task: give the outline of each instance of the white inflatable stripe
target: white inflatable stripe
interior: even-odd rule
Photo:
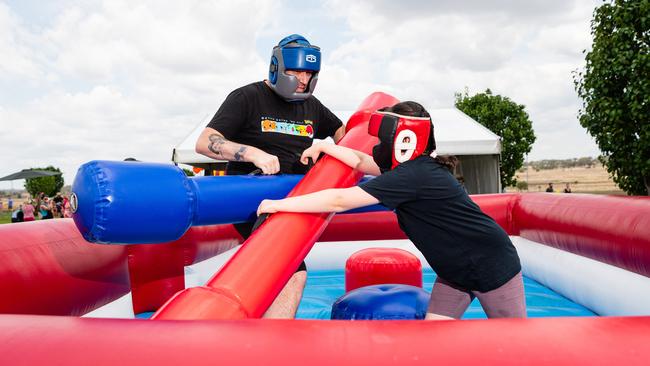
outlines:
[[[520,257],[524,276],[531,278],[562,295],[602,316],[619,316],[650,315],[650,278],[607,264],[548,246],[519,237],[511,237]]]
[[[316,243],[305,260],[306,265],[308,269],[317,270],[326,270],[345,269],[345,264],[348,258],[354,253],[360,250],[368,248],[396,248],[405,250],[417,256],[422,264],[423,268],[430,268],[424,257],[415,247],[410,240],[402,239],[404,240],[388,240],[366,241],[354,241],[334,242]]]
[[[410,240],[380,240],[376,241],[356,241],[334,242],[316,243],[308,255],[305,260],[308,270],[329,270],[344,269],[346,260],[354,253],[365,248],[398,248],[411,252],[419,258],[424,268],[430,268],[422,254],[417,250]],[[236,253],[240,246],[226,252],[198,263],[185,267],[185,279],[186,287],[194,287],[203,285]]]
[[[518,237],[511,237],[521,259],[524,275],[601,315],[650,315],[650,278],[613,266]],[[362,249],[374,247],[385,248],[398,248],[411,252],[419,258],[424,268],[430,268],[423,256],[409,240],[380,240],[376,241],[361,241],[316,243],[305,260],[308,270],[327,270],[344,269],[346,260],[354,253]],[[195,264],[185,267],[185,284],[187,288],[205,285],[238,250],[239,246],[222,254]],[[134,318],[131,296],[130,292],[121,298],[89,313],[85,317]]]
[[[185,267],[185,284],[186,288],[201,286],[205,285],[239,249],[242,246],[240,245],[225,252],[213,257],[197,263]]]
[[[98,318],[122,318],[131,319],[135,318],[133,307],[131,292],[129,293],[112,302],[111,302],[84,315],[81,317]]]

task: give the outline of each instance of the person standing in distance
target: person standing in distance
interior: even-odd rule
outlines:
[[[228,160],[226,175],[248,174],[257,170],[265,174],[305,174],[308,168],[298,161],[303,151],[311,146],[314,138],[321,139],[332,137],[336,144],[344,136],[345,130],[341,121],[313,95],[321,65],[321,55],[320,48],[311,44],[302,35],[294,34],[282,39],[273,49],[270,62],[268,79],[244,86],[231,92],[197,140],[196,152],[214,159]],[[300,302],[306,279],[306,268],[303,262],[265,314],[265,318],[294,318]],[[250,236],[253,222],[234,225],[245,240]]]
[[[548,185],[545,191],[545,192],[549,193],[553,193],[554,191],[553,183],[548,183]]]

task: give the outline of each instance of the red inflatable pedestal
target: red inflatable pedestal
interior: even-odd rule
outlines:
[[[359,251],[351,255],[346,262],[345,273],[345,282],[346,292],[362,287],[377,284],[403,284],[422,287],[422,266],[420,261],[416,256],[409,252],[401,249],[393,248],[367,248]]]

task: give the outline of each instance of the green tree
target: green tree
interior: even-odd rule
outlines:
[[[516,188],[520,191],[528,191],[528,183],[525,181],[518,181],[516,184]]]
[[[54,175],[56,176],[51,176],[34,178],[26,179],[24,187],[30,194],[34,197],[41,192],[43,192],[48,196],[53,196],[60,191],[64,184],[64,180],[62,175]],[[48,171],[61,172],[59,168],[56,168],[52,166],[49,166],[45,168],[32,168],[29,170],[43,170]]]
[[[574,81],[577,93],[583,101],[583,106],[579,113],[580,124],[593,136],[602,153],[599,159],[620,188],[632,195],[645,195],[650,194],[650,2],[646,0],[636,1],[619,0],[604,4],[595,10],[591,24],[591,32],[593,39],[592,49],[585,55],[586,64],[584,70],[574,72]]]
[[[501,167],[501,183],[503,187],[515,186],[517,182],[515,175],[517,170],[523,166],[525,155],[531,151],[532,145],[536,139],[531,122],[524,106],[516,103],[508,98],[493,94],[488,88],[484,93],[479,93],[470,97],[466,90],[464,94],[455,93],[455,104],[457,108],[477,121],[502,138]]]

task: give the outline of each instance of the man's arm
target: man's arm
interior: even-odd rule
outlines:
[[[222,134],[210,127],[206,127],[199,137],[195,147],[196,152],[214,159],[221,159],[231,161],[250,162],[262,170],[263,174],[274,174],[280,171],[279,161],[277,157],[252,146],[237,143],[227,140]]]
[[[340,127],[339,127],[332,137],[334,141],[335,145],[336,144],[342,139],[345,134],[345,126],[343,125]]]

